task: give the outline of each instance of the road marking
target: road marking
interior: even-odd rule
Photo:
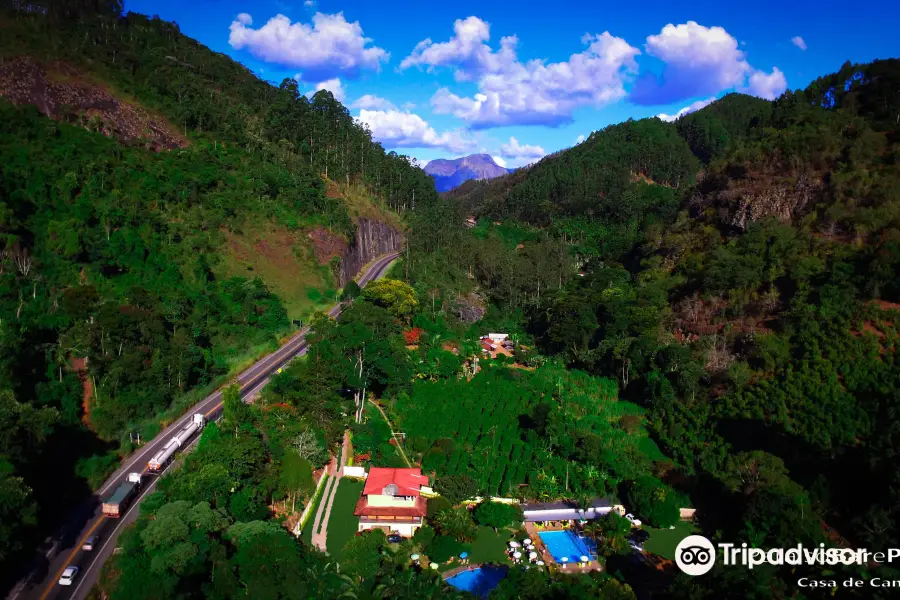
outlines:
[[[41,596],[39,600],[45,600],[62,575],[64,570],[71,562],[77,553],[81,550],[81,546],[85,543],[86,539],[92,534],[103,521],[105,517],[101,515],[76,546],[67,558],[63,566],[52,581],[47,587]]]
[[[249,382],[254,382],[258,377],[257,371],[275,359],[281,359],[285,353],[289,353],[294,350],[293,344],[308,333],[310,327],[306,327],[296,333],[282,346],[276,351],[261,359],[236,377],[238,384],[249,383],[241,379],[250,376]],[[152,450],[161,443],[167,441],[165,437],[161,437],[140,448],[131,458],[127,464],[120,467],[124,474],[134,467],[136,463],[142,459]],[[184,426],[194,413],[189,411],[166,429],[173,431]],[[98,491],[101,496],[118,483],[118,474],[113,480]],[[215,400],[217,396],[221,396],[221,388],[200,402],[201,405]],[[206,414],[216,411],[222,406],[221,401]],[[143,473],[148,472],[145,466]]]
[[[86,568],[80,579],[79,583],[74,589],[72,593],[72,598],[75,598],[81,586],[86,580],[87,576],[98,560],[102,551],[108,543],[113,541],[119,528],[124,524],[127,516],[154,487],[161,477],[165,470],[163,470],[158,477],[154,478],[143,492],[128,508],[119,520],[119,522],[110,534],[105,538],[107,541],[101,545],[100,549],[94,553],[94,558]],[[167,465],[166,469],[170,468]]]
[[[245,382],[240,381],[243,377],[282,354],[288,354],[297,349],[297,356],[307,349],[303,345],[305,339],[301,340],[299,349],[291,347],[297,339],[306,335],[309,331],[309,326],[298,332],[283,346],[246,370],[236,378],[240,387],[251,386],[261,377],[257,374]],[[139,504],[142,499],[155,485],[158,480],[174,462],[167,465],[123,514],[120,521],[109,536],[105,536],[104,541],[96,552],[94,559],[86,569],[79,583],[73,591],[73,597],[86,579],[88,572],[93,568],[106,544],[112,541],[127,515]],[[69,555],[54,579],[50,582],[38,600],[45,600],[55,586],[65,569],[80,550],[86,540],[106,518],[101,514]],[[126,472],[152,448],[165,440],[164,436],[139,449],[127,466],[119,467]],[[375,263],[368,273],[359,280],[364,286],[371,278],[367,279],[368,275],[380,270],[397,257],[392,256]],[[177,426],[185,424],[195,412],[190,411],[168,428],[171,431],[175,431]],[[198,404],[202,405],[215,400],[216,396],[221,396],[223,390],[219,389]],[[220,402],[203,415],[207,417],[221,408],[224,402]],[[119,482],[117,476],[112,482],[100,490],[100,495]],[[329,313],[335,309],[340,313],[343,307],[339,304],[333,307]],[[199,439],[199,435],[194,438],[188,447],[193,446]],[[263,375],[263,385],[269,376]],[[149,471],[145,465],[142,475]]]

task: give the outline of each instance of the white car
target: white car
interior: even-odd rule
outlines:
[[[64,570],[62,575],[59,580],[59,585],[66,586],[72,585],[80,570],[78,566],[67,566]]]
[[[629,513],[625,515],[625,519],[629,520],[633,527],[639,527],[642,525],[642,521],[634,516],[633,514]]]

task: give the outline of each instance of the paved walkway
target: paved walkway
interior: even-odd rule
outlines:
[[[441,575],[445,580],[450,578],[463,572],[470,571],[478,569],[482,567],[482,563],[478,563],[474,564],[465,564],[454,568],[444,572]]]
[[[349,429],[344,434],[340,461],[333,457],[328,469],[331,478],[326,484],[326,489],[312,525],[313,529],[311,539],[312,545],[326,553],[327,526],[336,492],[342,475],[343,467],[347,462],[352,449],[350,441]]]

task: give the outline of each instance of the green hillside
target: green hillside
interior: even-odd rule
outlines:
[[[30,552],[105,477],[138,436],[146,440],[199,396],[291,331],[291,319],[304,318],[335,299],[336,280],[330,262],[335,254],[314,244],[311,233],[334,248],[353,242],[355,217],[383,218],[396,225],[410,195],[426,200],[435,194],[431,180],[405,157],[383,151],[327,91],[308,100],[289,79],[278,88],[258,79],[244,67],[182,35],[175,24],[130,13],[118,18],[115,3],[94,6],[49,2],[18,11],[19,3],[3,3],[0,21],[0,397],[4,442],[0,449],[0,560],[6,582]]]
[[[675,121],[631,120],[592,133],[584,142],[496,180],[468,182],[443,196],[409,159],[384,150],[328,91],[306,98],[292,79],[275,86],[181,34],[176,24],[128,13],[117,2],[3,2],[0,24],[0,438],[0,576],[10,585],[39,544],[117,463],[138,433],[145,440],[188,405],[337,295],[332,260],[354,238],[354,219],[373,219],[406,228],[408,247],[392,278],[342,290],[349,303],[338,321],[314,315],[308,353],[276,375],[254,403],[245,405],[232,385],[223,395],[223,419],[206,427],[195,448],[144,500],[91,594],[113,600],[188,598],[464,598],[439,576],[487,539],[498,549],[524,537],[519,502],[620,503],[649,526],[648,553],[636,558],[627,540],[632,523],[615,515],[584,525],[602,570],[511,569],[490,599],[799,598],[797,579],[899,579],[893,565],[770,566],[751,570],[717,566],[704,577],[688,577],[652,552],[671,557],[678,536],[693,530],[711,539],[762,548],[835,546],[885,551],[900,535],[897,417],[900,405],[900,59],[851,64],[771,102],[733,93]],[[315,500],[315,477],[338,454],[349,430],[356,467],[421,467],[438,496],[425,502],[424,525],[411,540],[389,541],[381,530],[352,536],[354,497],[342,496],[325,522],[330,557],[291,535],[305,506]],[[890,597],[867,585],[834,591],[847,598]],[[488,331],[509,334],[505,346],[481,342]],[[695,523],[679,524],[683,507],[696,509]]]
[[[851,65],[772,102],[731,94],[670,124],[654,119],[624,123],[593,133],[585,142],[503,178],[462,186],[412,218],[410,273],[413,283],[441,298],[448,318],[464,294],[480,294],[489,306],[482,330],[512,331],[533,339],[542,353],[575,368],[619,381],[619,397],[644,407],[650,433],[670,460],[663,479],[691,497],[704,535],[766,548],[839,543],[853,547],[882,547],[900,531],[893,509],[898,499],[891,458],[898,450],[892,434],[900,390],[896,351],[900,324],[900,137],[899,60]],[[789,597],[795,589],[795,572],[777,569],[754,577],[723,574],[665,584],[675,597],[743,597],[749,585],[767,597]],[[634,573],[633,585],[646,585],[657,575]],[[473,230],[462,226],[467,213],[482,218]],[[517,229],[522,241],[512,251],[506,242]],[[459,223],[457,230],[437,232],[438,223]],[[860,569],[844,567],[835,576],[860,573]]]

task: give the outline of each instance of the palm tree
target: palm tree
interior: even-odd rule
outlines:
[[[442,534],[447,535],[461,541],[470,541],[474,539],[476,530],[475,525],[467,508],[463,506],[442,510],[435,517],[435,524]]]
[[[307,580],[321,592],[315,595],[319,597],[329,596],[354,600],[360,597],[362,589],[360,579],[340,573],[340,565],[334,561],[323,563],[317,561],[312,563],[313,566],[307,568]]]

